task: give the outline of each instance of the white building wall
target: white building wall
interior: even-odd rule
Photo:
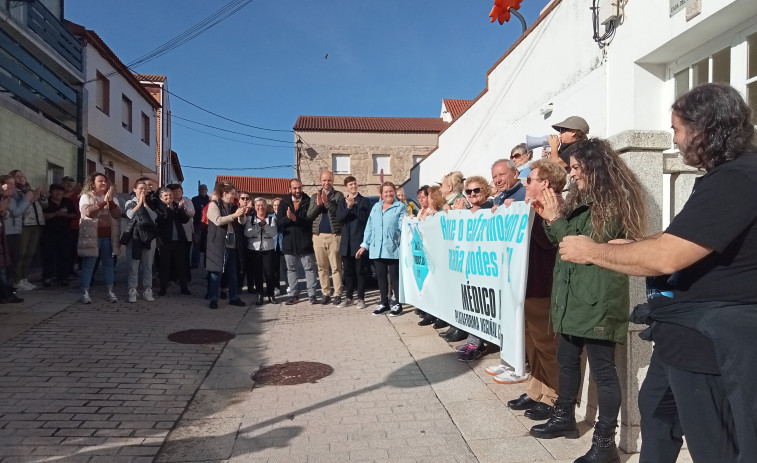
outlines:
[[[438,181],[449,171],[462,170],[466,175],[487,174],[492,161],[508,156],[511,148],[524,141],[526,135],[539,136],[554,133],[550,126],[571,115],[581,115],[591,126],[590,136],[607,137],[626,130],[667,130],[670,125],[670,106],[674,99],[672,78],[673,73],[725,47],[734,45],[731,58],[731,84],[744,93],[746,73],[746,48],[743,42],[745,35],[757,30],[757,0],[710,0],[702,2],[701,13],[688,20],[685,10],[669,17],[669,2],[654,0],[638,0],[626,3],[621,24],[609,46],[602,50],[592,39],[591,13],[584,0],[563,0],[514,50],[491,69],[488,76],[488,90],[440,136],[438,149],[419,166],[419,185]],[[540,109],[549,103],[553,103],[553,112],[542,116]]]
[[[132,160],[141,167],[146,171],[156,172],[155,153],[157,136],[155,132],[156,122],[155,110],[141,94],[119,73],[99,53],[94,47],[89,44],[86,48],[87,59],[86,80],[91,82],[87,84],[88,88],[87,108],[88,122],[88,135],[95,138],[113,148],[119,155]],[[110,102],[109,115],[105,113],[96,107],[96,97],[97,91],[96,84],[97,72],[107,77],[110,83]],[[132,131],[130,132],[122,126],[122,94],[132,101]],[[149,145],[141,140],[142,130],[141,113],[146,114],[150,119]]]

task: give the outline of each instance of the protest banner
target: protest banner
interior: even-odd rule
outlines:
[[[473,213],[467,210],[440,212],[423,220],[407,217],[403,220],[400,255],[400,300],[500,347],[502,359],[515,368],[516,372],[522,375],[525,368],[523,307],[527,277],[528,255],[531,226],[533,222],[533,211],[527,203],[520,201],[508,207],[501,206],[493,213],[489,210],[480,210]]]

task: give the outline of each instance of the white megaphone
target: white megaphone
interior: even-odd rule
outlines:
[[[526,135],[526,145],[528,150],[530,151],[536,148],[548,147],[549,145],[547,136],[537,137]]]

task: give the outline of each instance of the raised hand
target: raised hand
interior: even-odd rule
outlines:
[[[296,222],[297,218],[295,214],[293,212],[290,206],[287,209],[287,218],[292,221],[295,222]]]

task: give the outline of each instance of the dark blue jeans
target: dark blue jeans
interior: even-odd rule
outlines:
[[[238,272],[238,255],[236,249],[226,248],[224,257],[225,265],[223,271],[227,278],[229,293],[229,300],[234,300],[239,299]],[[217,301],[219,298],[222,272],[208,272],[209,280],[209,301]]]

